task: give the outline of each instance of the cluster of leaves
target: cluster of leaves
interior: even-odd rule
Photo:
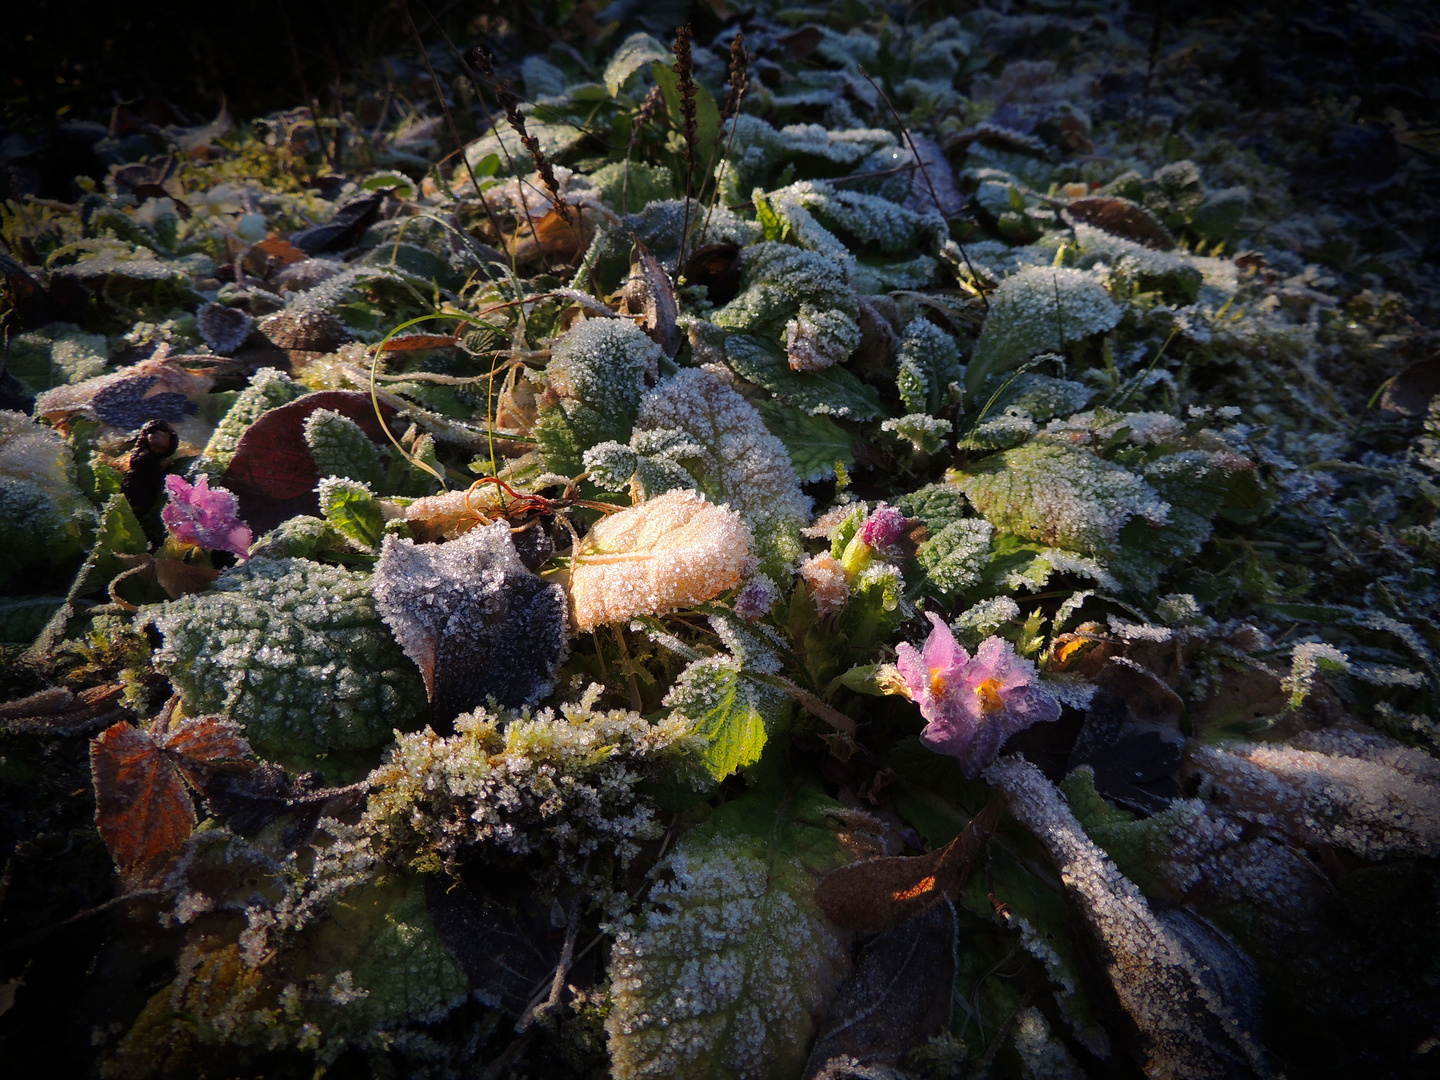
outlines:
[[[113,1077],[300,1073],[355,1067],[375,1074],[769,1077],[1172,1075],[1325,1075],[1361,1057],[1396,1075],[1433,1057],[1440,884],[1440,480],[1435,278],[1395,216],[1435,172],[1418,119],[1386,99],[1383,127],[1332,101],[1319,128],[1297,108],[1247,99],[1236,25],[1175,28],[1102,2],[896,21],[882,4],[748,11],[702,42],[616,3],[591,47],[506,58],[431,49],[443,113],[478,136],[442,161],[434,115],[373,128],[296,109],[240,128],[155,129],[73,204],[13,199],[0,212],[7,366],[0,375],[0,632],[9,701],[0,706],[0,782],[30,838],[8,855],[0,911],[27,961],[0,971],[0,1025],[42,1006],[29,981],[51,930],[84,906],[108,949],[78,1017],[96,1034],[87,1065]],[[20,916],[11,901],[68,872],[76,894]],[[1390,169],[1353,159],[1385,131]]]

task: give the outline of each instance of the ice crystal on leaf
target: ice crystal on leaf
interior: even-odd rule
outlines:
[[[1102,459],[1083,448],[1046,440],[1038,440],[980,461],[959,482],[967,497],[994,526],[1022,537],[1083,552],[1105,551],[1113,548],[1125,523],[1136,516],[1157,527],[1169,519],[1170,507],[1144,480],[1122,467]]]
[[[932,455],[937,453],[945,446],[945,438],[953,429],[952,422],[922,413],[913,413],[900,418],[888,419],[882,422],[881,429],[907,441],[921,454]]]
[[[238,394],[232,405],[217,425],[204,450],[193,466],[192,475],[206,474],[217,481],[234,457],[241,438],[250,425],[265,412],[289,403],[307,392],[307,387],[274,368],[262,368],[252,377],[248,386]]]
[[[177,540],[211,550],[227,551],[245,560],[252,541],[251,529],[238,517],[238,506],[232,493],[223,488],[210,489],[208,477],[202,474],[193,486],[178,475],[170,474],[164,482],[169,501],[160,514],[168,532]]]
[[[849,597],[849,587],[844,569],[840,562],[829,552],[823,552],[809,558],[800,566],[799,571],[808,588],[818,614],[822,617],[834,615],[844,609]]]
[[[1009,736],[1038,722],[1054,721],[1060,714],[1060,705],[1040,683],[1033,663],[1018,656],[1011,645],[999,637],[986,637],[972,658],[940,617],[928,612],[933,628],[921,651],[904,642],[897,646],[897,665],[907,696],[917,703],[927,723],[920,740],[931,749],[958,758],[967,777],[975,777],[989,763]]]
[[[407,656],[418,666],[430,696],[435,722],[442,725],[491,698],[507,708],[536,704],[552,691],[568,644],[568,611],[563,589],[536,576],[521,562],[511,537],[510,526],[502,521],[490,526],[473,528],[456,539],[437,545],[418,545],[409,540],[386,536],[372,582],[376,605]]]
[[[329,750],[361,749],[381,745],[395,728],[408,726],[424,709],[424,691],[414,671],[379,618],[366,575],[304,559],[254,559],[221,575],[209,590],[145,610],[145,617],[165,638],[153,661],[181,691],[189,714],[218,714],[241,724],[252,745],[264,753],[312,754]]]
[[[1126,310],[1113,300],[1099,279],[1090,273],[1076,269],[1032,267],[1006,278],[990,299],[990,310],[966,374],[967,391],[977,393],[990,376],[1012,369],[1039,353],[1062,351],[1066,344],[1115,328]]]
[[[849,860],[837,839],[838,822],[828,816],[841,808],[812,788],[790,794],[758,789],[729,803],[684,837],[663,865],[667,876],[653,887],[641,916],[616,928],[610,970],[614,1005],[606,1021],[613,1074],[618,1080],[685,1075],[703,1080],[798,1076],[819,1018],[848,968],[847,937],[826,921],[814,901],[814,888],[821,876]]]
[[[960,397],[961,368],[959,347],[954,338],[942,331],[926,318],[916,318],[906,326],[896,353],[896,381],[904,405],[912,413],[931,414]]]
[[[524,858],[549,885],[582,884],[586,862],[598,853],[613,855],[622,867],[638,853],[640,844],[661,835],[655,808],[637,792],[637,784],[649,777],[681,775],[688,778],[697,744],[686,721],[677,718],[651,723],[632,712],[596,710],[597,686],[578,701],[532,713],[480,709],[456,719],[456,735],[444,739],[429,729],[399,738],[387,762],[370,775],[375,789],[366,810],[365,829],[381,847],[421,862],[437,857],[446,862],[477,847],[492,858]]]
[[[714,780],[721,780],[738,770],[756,763],[771,736],[782,731],[789,718],[790,704],[782,692],[751,677],[741,657],[715,656],[693,661],[679,676],[663,702],[672,709],[672,718],[684,720],[694,734],[705,741],[700,763]]]
[[[322,408],[313,410],[304,422],[303,437],[320,477],[336,476],[364,483],[375,489],[379,487],[382,477],[381,463],[376,446],[356,421],[336,411]]]
[[[24,566],[41,561],[61,563],[79,553],[83,528],[93,517],[93,511],[74,484],[69,451],[63,439],[51,429],[40,426],[21,413],[6,410],[0,411],[0,551],[0,583]]]
[[[740,584],[751,565],[751,533],[743,518],[729,508],[711,503],[694,491],[676,490],[598,521],[576,550],[571,574],[570,593],[576,627],[589,632],[602,623],[627,620],[638,614],[655,615],[694,606]]]
[[[576,476],[582,469],[583,452],[601,441],[628,439],[649,377],[656,376],[662,351],[642,330],[627,320],[596,319],[582,322],[556,342],[546,371],[547,387],[541,406],[537,432],[546,469],[563,476]]]
[[[1153,912],[1142,893],[1086,835],[1060,793],[1033,764],[1009,756],[988,767],[985,779],[1005,792],[1010,813],[1042,842],[1104,949],[1106,969],[1119,1000],[1138,1026],[1147,1073],[1222,1080],[1231,1076],[1270,1076],[1254,1034],[1244,1027],[1233,1006],[1212,982],[1206,956],[1195,957],[1184,938]]]

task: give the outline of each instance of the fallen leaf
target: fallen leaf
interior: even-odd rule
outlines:
[[[570,594],[577,628],[588,632],[603,623],[627,620],[638,614],[658,615],[699,604],[739,585],[751,561],[751,533],[741,516],[724,506],[717,506],[692,490],[676,489],[599,521],[576,550],[570,580]]]
[[[253,245],[251,250],[263,253],[270,261],[270,270],[283,269],[310,258],[310,253],[287,240],[276,237],[272,237]]]
[[[1071,227],[1078,221],[1156,250],[1169,251],[1176,247],[1176,242],[1164,225],[1143,207],[1126,199],[1110,196],[1089,196],[1073,200],[1061,211],[1061,215]]]
[[[360,805],[369,786],[363,782],[338,788],[321,788],[318,773],[303,773],[291,780],[279,765],[263,761],[255,768],[245,773],[218,772],[205,780],[202,790],[211,814],[228,816],[227,827],[240,836],[252,836],[281,815],[292,818],[280,837],[282,845],[291,850],[309,841],[322,813],[337,814],[343,807]]]
[[[919,857],[889,857],[867,860],[839,868],[823,878],[816,890],[816,901],[829,920],[844,929],[868,933],[888,930],[946,898],[954,899],[964,887],[978,859],[985,850],[999,820],[1002,804],[996,799],[975,816],[949,845]]]
[[[296,232],[289,237],[289,243],[307,255],[344,250],[354,246],[377,215],[386,197],[385,192],[376,192],[350,201],[342,205],[327,223]]]
[[[841,1076],[863,1075],[854,1067],[897,1066],[912,1049],[949,1030],[959,937],[957,911],[949,898],[942,898],[875,937],[862,946],[853,970],[830,1005],[803,1075],[808,1080],[820,1076],[836,1057],[846,1061]],[[896,1075],[889,1068],[864,1075]]]
[[[386,352],[401,352],[459,346],[460,338],[451,335],[407,334],[391,338],[383,344],[382,350]]]
[[[229,355],[243,346],[254,326],[253,319],[242,310],[215,302],[210,302],[201,307],[196,314],[196,326],[203,340],[218,354]]]
[[[317,409],[330,409],[354,420],[372,440],[382,444],[388,438],[377,420],[370,396],[362,391],[323,391],[306,395],[288,404],[265,412],[246,430],[220,483],[238,497],[242,517],[259,536],[294,516],[305,514],[319,516],[319,503],[316,489],[320,476],[304,437],[305,420]],[[394,410],[382,402],[381,411],[388,417]]]
[[[571,263],[587,248],[594,237],[596,225],[593,213],[587,214],[584,207],[567,205],[563,213],[556,207],[537,220],[522,222],[510,246],[516,261],[524,263],[544,254],[561,263]]]
[[[456,716],[485,704],[489,697],[512,709],[536,703],[551,692],[568,647],[568,620],[563,589],[532,574],[519,559],[506,522],[470,530],[445,544],[421,545],[387,535],[373,576],[373,593],[382,616],[406,655],[418,665],[425,682],[436,730],[448,730]]]
[[[218,767],[248,768],[249,748],[236,724],[216,717],[176,719],[174,700],[145,730],[124,722],[115,724],[91,742],[91,765],[96,800],[95,823],[128,889],[138,888],[153,880],[181,849],[192,832],[197,816],[186,783],[198,789]]]
[[[152,420],[178,423],[199,412],[198,400],[210,391],[214,383],[213,374],[183,366],[171,358],[160,357],[146,360],[119,371],[48,391],[37,397],[34,415],[45,417],[59,426],[77,414],[90,416],[115,429],[132,432]]]
[[[1440,393],[1440,354],[1410,365],[1391,378],[1385,387],[1379,403],[1379,409],[1384,419],[1395,420],[1424,416],[1436,395]]]
[[[677,324],[679,312],[674,286],[668,275],[648,247],[636,239],[630,254],[630,275],[624,291],[624,303],[626,312],[637,319],[637,323],[661,348],[667,357],[674,358],[683,339]]]
[[[119,703],[125,691],[125,684],[116,682],[89,688],[77,694],[63,687],[50,688],[18,700],[0,704],[0,730],[14,733],[68,735],[81,734],[98,726],[128,715],[130,711]]]

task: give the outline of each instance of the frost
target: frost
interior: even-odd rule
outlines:
[[[979,462],[960,481],[967,498],[998,528],[1022,537],[1087,553],[1114,548],[1122,528],[1134,516],[1154,525],[1162,525],[1169,519],[1170,507],[1144,480],[1118,465],[1105,461],[1084,449],[1060,443],[1038,440]]]
[[[547,388],[541,400],[540,417],[536,430],[547,471],[568,477],[580,474],[584,451],[603,441],[628,439],[646,388],[646,377],[655,378],[663,352],[643,331],[627,320],[597,319],[582,322],[556,342],[546,371]]]
[[[799,571],[808,588],[817,612],[822,618],[836,614],[846,607],[849,596],[849,588],[845,572],[840,562],[830,552],[823,552],[806,560],[800,567]]]
[[[946,405],[959,400],[961,378],[960,351],[955,339],[924,318],[916,318],[906,326],[896,353],[897,383],[902,401],[911,413],[935,413]]]
[[[248,427],[265,412],[289,403],[307,392],[307,388],[275,368],[262,368],[252,377],[248,386],[239,395],[216,427],[203,452],[192,467],[192,475],[205,474],[218,481],[234,457],[240,440]]]
[[[79,554],[83,527],[93,519],[93,512],[72,480],[73,469],[69,448],[59,434],[18,412],[0,409],[0,553],[0,583],[22,567],[42,560],[58,564]]]
[[[896,419],[890,419],[882,422],[881,429],[907,441],[919,452],[925,454],[936,454],[945,446],[945,438],[954,427],[950,421],[936,418],[922,413],[915,413]]]
[[[984,519],[969,518],[952,521],[919,546],[915,559],[925,569],[926,581],[943,597],[948,599],[979,582],[982,573],[989,562],[994,528]]]
[[[1086,1075],[1073,1058],[1063,1042],[1053,1035],[1042,1013],[1031,1005],[1021,1010],[1015,1030],[1014,1047],[1020,1059],[1021,1073],[1024,1080],[1082,1080]]]
[[[381,462],[375,445],[357,423],[349,417],[335,411],[323,408],[314,410],[304,421],[303,436],[321,478],[335,476],[363,483],[374,489],[379,487],[382,477]]]
[[[639,844],[661,835],[656,810],[635,790],[642,780],[686,766],[697,745],[683,720],[663,720],[653,724],[632,712],[596,710],[599,687],[593,686],[579,701],[531,713],[479,709],[455,720],[456,734],[444,739],[429,729],[399,738],[387,762],[371,774],[372,792],[364,827],[385,848],[417,860],[438,857],[447,862],[476,845],[490,857],[524,858],[550,886],[582,883],[585,863],[598,853],[612,854],[622,866],[639,853]]]
[[[1340,674],[1350,670],[1350,660],[1344,652],[1333,646],[1320,642],[1306,642],[1296,646],[1292,653],[1292,668],[1288,683],[1291,694],[1290,704],[1292,708],[1298,708],[1309,695],[1317,675],[1323,673]]]
[[[990,310],[966,374],[967,390],[975,394],[990,376],[1012,369],[1039,353],[1063,351],[1066,344],[1115,328],[1126,310],[1114,301],[1099,280],[1091,273],[1074,269],[1032,267],[1006,278],[990,299]]]
[[[692,662],[679,676],[663,702],[672,709],[672,718],[686,722],[688,729],[706,744],[699,761],[713,779],[719,780],[758,761],[771,735],[781,732],[789,720],[789,702],[783,693],[747,675],[738,657],[714,656]]]
[[[310,754],[331,750],[372,748],[386,741],[394,728],[408,725],[424,712],[425,696],[419,679],[382,623],[365,575],[304,559],[255,559],[225,573],[207,590],[146,610],[146,620],[164,635],[164,646],[155,653],[153,662],[173,680],[191,715],[220,714],[241,724],[253,746],[265,753]]]
[[[860,421],[872,419],[883,412],[878,393],[845,368],[834,366],[819,372],[797,373],[791,369],[785,353],[776,345],[762,338],[749,335],[735,334],[727,339],[725,345],[727,363],[743,378],[768,390],[782,401],[812,414],[822,414]]]
[[[1221,1079],[1235,1076],[1270,1075],[1256,1041],[1212,982],[1207,956],[1194,956],[1185,939],[1154,913],[1139,890],[1086,835],[1059,792],[1032,764],[1009,756],[988,768],[984,778],[1005,792],[1010,812],[1044,844],[1066,887],[1081,906],[1087,923],[1102,943],[1106,968],[1120,1002],[1138,1026],[1148,1074]]]
[[[693,492],[678,489],[599,521],[576,549],[569,587],[576,626],[586,632],[605,622],[627,620],[638,614],[658,615],[693,606],[739,585],[750,566],[751,532],[740,515]]]
[[[669,874],[651,889],[648,906],[633,924],[616,927],[610,969],[614,1005],[606,1021],[613,1075],[618,1079],[687,1076],[697,1080],[798,1075],[820,1016],[849,967],[846,937],[824,919],[814,901],[814,887],[823,874],[848,861],[825,814],[833,804],[811,788],[781,799],[758,789],[727,804],[682,839],[662,867]]]
[[[1264,826],[1308,845],[1336,845],[1368,859],[1440,854],[1440,762],[1424,752],[1398,744],[1377,733],[1341,730],[1312,733],[1295,739],[1293,746],[1231,743],[1196,750],[1191,765],[1224,795],[1229,815]]]

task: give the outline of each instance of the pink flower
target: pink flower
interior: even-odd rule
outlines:
[[[176,473],[166,476],[165,487],[170,500],[160,513],[165,527],[176,540],[197,545],[208,550],[223,550],[234,554],[243,560],[247,558],[253,531],[239,518],[235,496],[225,488],[210,489],[208,477],[202,475],[193,486]]]
[[[872,548],[888,552],[893,548],[904,531],[906,518],[902,512],[882,501],[860,526],[857,535],[861,542]]]
[[[1039,684],[1035,664],[1019,656],[1008,642],[992,635],[980,644],[973,659],[956,640],[947,625],[934,613],[926,613],[934,626],[921,651],[903,642],[897,647],[897,666],[908,697],[919,705],[922,716],[928,721],[920,739],[928,748],[957,757],[967,777],[973,778],[994,759],[1007,737],[1038,722],[1056,721],[1061,711],[1058,701]]]

